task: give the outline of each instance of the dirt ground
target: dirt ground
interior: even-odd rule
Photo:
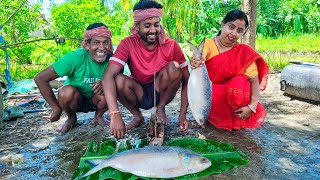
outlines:
[[[226,131],[217,129],[210,125],[205,129],[199,129],[191,127],[187,133],[178,133],[177,119],[180,104],[179,95],[165,108],[171,121],[165,132],[166,138],[187,137],[196,137],[205,138],[231,144],[249,156],[250,164],[202,179],[320,179],[320,109],[318,104],[303,101],[284,96],[280,89],[280,73],[270,73],[267,89],[261,93],[261,101],[268,111],[267,119],[261,128],[253,130]],[[55,131],[64,121],[67,117],[63,116],[58,122],[50,123],[41,117],[49,112],[40,113],[26,113],[23,118],[3,122],[0,126],[0,179],[69,179],[78,165],[79,159],[85,150],[88,141],[100,142],[110,138],[109,129],[104,130],[99,126],[92,124],[93,113],[78,113],[78,125],[65,135],[60,135]],[[144,138],[146,134],[146,125],[145,125],[127,133],[127,137],[137,137]],[[127,123],[132,116],[122,107],[122,115]],[[142,111],[147,121],[150,117],[150,111]],[[36,103],[27,108],[31,109],[38,108]],[[194,122],[189,110],[188,117],[192,123]],[[104,116],[109,119],[107,112]]]

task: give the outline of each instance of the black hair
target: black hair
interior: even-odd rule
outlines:
[[[94,24],[90,24],[86,29],[87,30],[89,30],[103,26],[107,28],[108,28],[105,24],[101,23],[92,23]]]
[[[157,2],[153,0],[141,0],[135,4],[133,8],[133,11],[143,9],[153,8],[162,9],[162,5]]]
[[[243,19],[245,22],[245,27],[246,29],[249,25],[249,22],[247,16],[243,11],[236,9],[234,10],[233,10],[227,13],[223,20],[223,23],[226,23],[234,21],[238,19]],[[219,36],[221,34],[221,30],[219,31],[217,36]]]
[[[108,28],[105,24],[101,23],[92,23],[94,24],[90,24],[86,29],[86,30],[90,30],[100,27],[104,26],[104,27]],[[92,42],[91,41],[91,38],[85,41],[88,43]]]

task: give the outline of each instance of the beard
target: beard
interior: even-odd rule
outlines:
[[[105,61],[106,61],[106,57],[107,57],[109,53],[105,52],[102,54],[101,54],[97,52],[94,53],[96,54],[94,54],[92,59],[96,62],[101,63]]]
[[[160,33],[156,33],[148,34],[150,33],[142,34],[139,32],[139,35],[143,41],[150,45],[157,43],[158,38],[159,34]]]
[[[101,59],[96,58],[95,61],[99,63],[101,63],[105,61],[106,59],[107,58]]]

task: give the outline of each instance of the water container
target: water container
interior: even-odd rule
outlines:
[[[320,65],[316,64],[312,65],[311,63],[308,63],[304,64],[295,64],[289,65],[284,68],[281,73],[281,90],[284,91],[284,95],[287,95],[310,100],[318,102],[320,102]]]

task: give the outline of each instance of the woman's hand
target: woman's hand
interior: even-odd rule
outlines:
[[[200,67],[205,63],[204,58],[198,59],[200,58],[198,58],[193,55],[190,60],[190,64],[192,69],[194,69]]]
[[[245,120],[249,118],[252,114],[253,113],[251,109],[247,106],[245,106],[240,108],[236,110],[235,111],[235,115],[241,119]]]

